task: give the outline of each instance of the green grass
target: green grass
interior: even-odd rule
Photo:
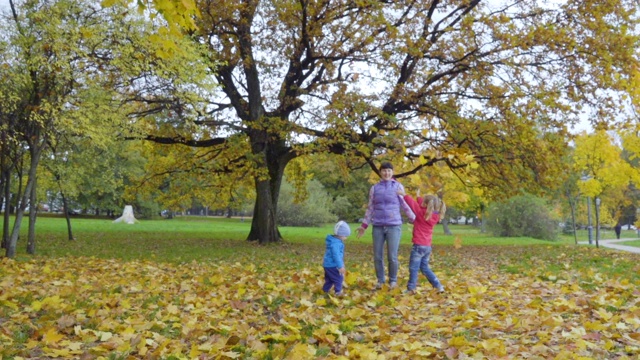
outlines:
[[[610,239],[616,239],[616,236],[614,230],[607,230],[603,229],[601,232],[601,239],[609,240]],[[632,239],[635,238],[639,238],[635,230],[623,230],[621,233],[621,238],[628,238]],[[586,229],[581,230],[577,230],[577,235],[578,241],[588,241],[588,233]],[[574,243],[574,238],[573,234],[569,235],[561,234],[560,237],[562,242],[570,243]],[[595,242],[595,229],[592,235]]]
[[[143,259],[154,259],[158,261],[179,262],[221,259],[231,258],[242,252],[253,254],[260,252],[269,252],[255,243],[245,241],[251,226],[251,220],[204,217],[179,217],[172,219],[143,220],[135,224],[114,224],[111,220],[103,219],[77,218],[72,219],[72,227],[75,240],[69,242],[65,218],[47,217],[39,217],[36,223],[36,252],[38,256],[52,257],[73,256],[94,256],[100,258],[113,258],[126,260]],[[434,245],[451,246],[458,237],[463,246],[488,245],[556,245],[573,243],[573,237],[566,237],[554,242],[544,241],[531,238],[498,238],[486,233],[481,233],[478,228],[468,225],[451,225],[452,235],[443,235],[442,225],[438,225],[434,234]],[[324,239],[333,229],[333,223],[320,227],[279,227],[285,242],[268,246],[276,250],[281,247],[305,244],[315,247],[324,247]],[[351,223],[352,234],[347,241],[348,244],[371,244],[371,230],[367,231],[363,237],[358,239],[355,235],[355,230],[359,224]],[[18,258],[25,258],[27,220],[22,227],[21,239],[18,244]],[[411,226],[405,224],[400,244],[411,245]]]
[[[629,246],[640,247],[640,240],[635,240],[633,241],[627,241],[619,243],[619,244]]]
[[[138,224],[116,224],[106,219],[76,218],[71,221],[75,240],[68,241],[66,222],[63,218],[43,217],[37,220],[36,257],[56,258],[61,257],[91,257],[129,261],[142,260],[173,263],[202,262],[245,262],[258,264],[258,271],[263,271],[261,264],[287,269],[296,269],[301,263],[321,264],[324,251],[324,237],[332,231],[333,224],[317,227],[279,227],[285,242],[265,245],[245,241],[251,227],[251,219],[246,220],[208,217],[179,217],[172,219],[141,220]],[[555,273],[564,268],[563,262],[556,259],[558,253],[565,253],[572,257],[571,263],[582,268],[600,267],[609,273],[623,273],[633,268],[633,263],[614,263],[611,258],[599,256],[608,249],[596,249],[592,256],[586,256],[580,251],[591,251],[582,246],[574,246],[574,236],[561,235],[557,241],[546,241],[529,238],[498,238],[469,225],[451,225],[452,235],[443,235],[442,225],[437,225],[434,234],[434,257],[438,257],[444,266],[438,266],[451,275],[474,260],[466,260],[470,253],[481,261],[493,264],[503,271],[515,274],[537,269],[543,272]],[[367,231],[362,238],[356,238],[355,229],[360,225],[351,223],[352,234],[347,241],[347,255],[353,261],[371,263],[371,230]],[[401,241],[400,260],[402,264],[408,261],[411,245],[411,226],[405,224]],[[17,260],[28,260],[33,256],[25,254],[26,221],[18,245]],[[578,232],[579,241],[587,241],[587,231]],[[603,238],[613,238],[603,231]]]

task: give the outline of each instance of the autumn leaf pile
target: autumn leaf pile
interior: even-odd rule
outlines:
[[[591,249],[560,247],[443,247],[436,250],[432,266],[447,288],[445,295],[433,291],[422,275],[417,295],[403,294],[406,283],[408,251],[402,251],[399,289],[372,291],[375,281],[368,247],[348,248],[346,296],[341,298],[322,293],[321,253],[310,257],[283,250],[282,256],[269,261],[252,261],[251,257],[181,264],[68,257],[27,261],[0,260],[0,353],[4,358],[155,359],[303,359],[307,358],[402,359],[428,358],[445,359],[519,358],[528,359],[628,359],[640,357],[640,293],[636,277],[621,276],[597,261],[602,255],[638,274],[638,256]],[[585,259],[593,259],[594,266],[584,266]]]

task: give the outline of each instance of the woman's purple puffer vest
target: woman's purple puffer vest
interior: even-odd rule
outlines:
[[[400,211],[400,201],[397,192],[400,184],[395,181],[391,180],[389,181],[381,181],[374,185],[373,214],[371,222],[373,226],[389,226],[402,225],[402,219]]]

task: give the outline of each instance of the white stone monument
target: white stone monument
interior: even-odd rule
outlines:
[[[122,216],[118,218],[113,221],[114,223],[118,223],[123,222],[129,224],[133,224],[137,222],[138,220],[134,217],[133,208],[131,205],[126,205],[123,212]]]

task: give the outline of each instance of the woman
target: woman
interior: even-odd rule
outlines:
[[[381,165],[380,172],[381,180],[370,188],[368,206],[361,226],[357,230],[357,238],[363,235],[369,224],[373,224],[373,237],[374,259],[377,281],[376,289],[380,289],[385,283],[385,272],[383,259],[385,242],[387,246],[389,288],[397,288],[398,257],[398,251],[401,234],[402,219],[400,211],[401,208],[411,223],[416,218],[413,212],[404,200],[398,193],[400,191],[404,192],[404,187],[393,178],[393,166],[385,161]]]

